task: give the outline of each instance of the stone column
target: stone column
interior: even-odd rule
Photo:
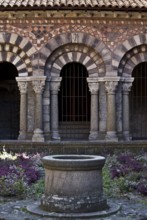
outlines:
[[[132,78],[130,78],[130,79],[123,82],[122,89],[123,104],[122,109],[123,109],[122,113],[122,117],[123,133],[123,139],[127,141],[129,141],[131,139],[129,129],[130,131],[130,126],[129,121],[130,123],[129,114],[129,93],[131,89],[132,83],[134,79]]]
[[[63,77],[55,77],[57,78],[53,78],[52,77],[50,86],[51,92],[51,138],[54,140],[60,140],[59,130],[58,111],[58,91],[59,91],[62,78]]]
[[[107,113],[106,104],[106,97],[105,82],[101,80],[103,80],[104,79],[99,79],[99,137],[102,141],[103,140],[105,139],[106,131],[106,117]]]
[[[97,140],[98,138],[98,112],[99,114],[98,107],[98,94],[99,84],[97,78],[87,78],[87,80],[90,92],[91,92],[91,110],[90,125],[90,129],[89,140],[92,141]]]
[[[116,82],[116,80],[114,81],[107,81],[105,82],[105,86],[107,93],[107,127],[106,140],[111,141],[118,141],[118,139],[116,133],[116,111],[115,94],[116,88],[118,84],[118,79]],[[110,78],[110,80],[114,80],[112,79]]]
[[[33,88],[35,92],[36,97],[35,98],[36,102],[35,109],[35,128],[33,138],[32,136],[32,141],[37,142],[44,142],[44,138],[42,128],[42,122],[43,124],[42,119],[42,93],[44,88],[45,82],[46,77],[40,77],[36,78],[32,78],[32,82]]]
[[[16,78],[20,92],[20,129],[19,133],[18,140],[24,140],[26,139],[27,125],[27,93],[28,83],[26,78],[23,78],[23,79],[19,77]]]

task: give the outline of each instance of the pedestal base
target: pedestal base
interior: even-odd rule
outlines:
[[[44,142],[44,140],[43,133],[41,129],[35,129],[34,134],[32,138],[32,141],[35,142]]]
[[[106,139],[105,137],[106,141],[114,142],[118,142],[118,138],[115,131],[108,131],[106,134]]]
[[[45,217],[49,217],[50,220],[69,220],[74,219],[72,220],[79,219],[85,219],[89,220],[90,219],[97,220],[99,218],[106,217],[114,214],[119,211],[120,207],[119,205],[114,204],[110,202],[108,204],[108,208],[102,211],[91,212],[85,213],[83,212],[79,213],[57,213],[50,211],[50,212],[42,210],[39,202],[36,202],[35,204],[27,206],[27,210],[31,213],[41,216]]]

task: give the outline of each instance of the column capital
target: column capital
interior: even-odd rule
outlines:
[[[26,94],[27,93],[28,83],[29,82],[21,81],[17,81],[19,89],[21,94]]]
[[[122,81],[122,88],[123,92],[130,92],[132,85],[132,84],[134,80],[134,78],[130,78],[126,79],[128,78],[124,78],[120,81]]]
[[[132,82],[125,82],[122,84],[122,88],[123,92],[130,92],[132,86]]]
[[[62,77],[57,77],[53,78],[52,76],[50,83],[51,86],[50,87],[51,91],[59,91],[61,82],[62,81]]]
[[[106,81],[105,84],[106,91],[109,93],[115,93],[118,83],[118,81]]]
[[[87,78],[88,86],[89,86],[89,90],[91,93],[92,94],[97,94],[99,89],[99,85],[98,80],[97,78],[89,78],[91,77]]]
[[[32,77],[32,82],[33,88],[36,94],[38,94],[42,93],[43,89],[44,89],[46,77]]]

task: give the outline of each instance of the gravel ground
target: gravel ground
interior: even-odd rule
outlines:
[[[129,198],[125,197],[121,198],[114,198],[110,200],[110,201],[120,205],[121,207],[120,211],[116,212],[118,213],[105,218],[100,218],[98,219],[111,220],[147,220],[147,197],[144,197],[131,195]],[[56,220],[45,217],[42,217],[32,214],[29,213],[26,209],[27,206],[35,203],[36,201],[37,200],[30,199],[22,200],[18,200],[15,198],[8,198],[0,197],[0,220],[48,220]],[[75,219],[78,220],[80,219]]]

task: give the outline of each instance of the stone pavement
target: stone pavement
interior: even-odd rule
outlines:
[[[100,218],[98,219],[105,220],[147,220],[147,197],[140,197],[132,196],[132,198],[128,198],[112,199],[110,201],[121,205],[121,209],[120,210],[117,214],[104,218]],[[36,202],[37,201],[32,199],[22,200],[16,200],[16,198],[6,198],[0,197],[0,220],[56,220],[45,217],[42,217],[35,215],[29,213],[26,209],[27,205],[32,204]],[[80,219],[75,219],[78,220]]]

